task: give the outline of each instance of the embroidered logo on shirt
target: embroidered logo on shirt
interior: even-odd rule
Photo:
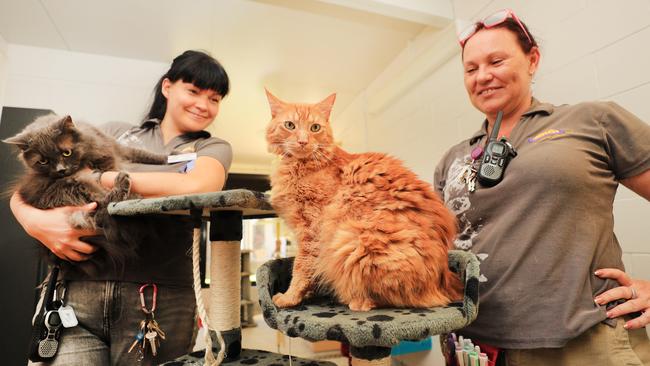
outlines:
[[[564,136],[565,135],[569,133],[569,130],[561,129],[549,129],[534,136],[527,139],[528,143],[536,143],[542,141],[553,139]]]

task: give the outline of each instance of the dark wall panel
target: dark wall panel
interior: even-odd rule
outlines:
[[[38,259],[38,247],[39,243],[27,235],[11,213],[9,205],[9,197],[6,193],[11,189],[12,183],[23,171],[22,164],[17,160],[15,148],[7,144],[0,142],[0,189],[2,193],[0,200],[0,247],[2,251],[0,258],[0,293],[2,297],[0,308],[3,315],[5,331],[0,332],[0,349],[3,350],[1,365],[25,365],[27,361],[27,350],[31,327],[31,318],[35,308],[37,292],[36,288],[44,276],[45,269]],[[26,125],[37,117],[52,112],[46,110],[3,107],[0,119],[0,140],[14,135],[23,129]]]

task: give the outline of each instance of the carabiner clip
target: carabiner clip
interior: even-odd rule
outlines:
[[[157,302],[157,288],[156,284],[144,284],[139,288],[139,292],[141,301],[141,307],[142,311],[146,314],[151,314],[155,311]],[[152,304],[152,305],[151,309],[147,309],[146,303],[144,295],[144,290],[149,286],[153,287]]]

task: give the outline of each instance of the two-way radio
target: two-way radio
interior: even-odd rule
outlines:
[[[503,116],[503,112],[499,111],[485,150],[484,155],[478,170],[477,177],[478,182],[483,186],[488,187],[494,186],[502,180],[506,168],[511,159],[518,155],[515,150],[505,137],[497,141],[498,134]]]

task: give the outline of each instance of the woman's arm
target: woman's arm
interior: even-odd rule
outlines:
[[[150,197],[209,192],[222,190],[225,180],[225,170],[222,164],[216,159],[206,156],[202,156],[197,159],[194,167],[189,172],[185,173],[151,172],[133,173],[129,173],[132,184],[132,191],[146,197]],[[115,178],[119,172],[109,171],[102,174],[100,178],[103,186],[109,188],[113,187]]]
[[[617,280],[620,286],[609,290],[597,296],[594,301],[598,304],[603,305],[615,300],[622,299],[629,300],[610,310],[607,314],[608,317],[613,318],[627,314],[641,311],[641,315],[626,322],[625,329],[635,329],[643,327],[650,324],[650,281],[638,279],[633,279],[627,274],[619,269],[605,268],[596,270],[595,274],[602,278],[608,278]],[[620,182],[631,190],[650,201],[650,170],[646,170],[645,172],[629,178],[623,179]]]
[[[650,169],[644,172],[632,177],[624,179],[620,181],[623,185],[643,197],[650,202]]]
[[[33,207],[25,203],[16,191],[10,199],[10,207],[12,212],[27,234],[41,242],[44,245],[58,257],[65,260],[74,261],[82,261],[88,259],[90,255],[97,250],[97,248],[80,240],[79,237],[97,235],[93,230],[82,230],[76,229],[69,224],[69,216],[76,211],[92,211],[97,207],[95,202],[79,207],[71,206],[61,207],[52,209],[42,210]]]

